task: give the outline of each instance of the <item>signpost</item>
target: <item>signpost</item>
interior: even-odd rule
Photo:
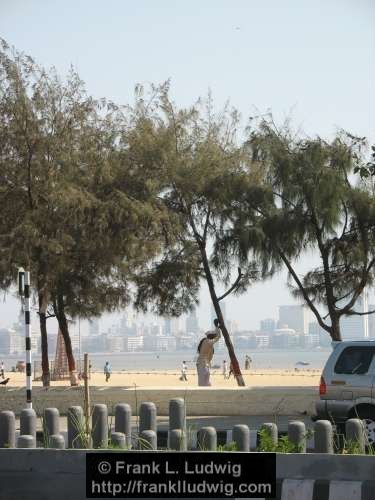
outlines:
[[[19,293],[23,301],[23,305],[25,317],[25,336],[26,358],[26,408],[32,408],[32,376],[31,353],[31,322],[30,313],[31,309],[30,290],[30,272],[26,271],[22,268],[20,268],[18,273],[19,289]]]

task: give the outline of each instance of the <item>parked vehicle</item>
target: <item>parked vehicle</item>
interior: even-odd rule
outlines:
[[[369,443],[375,444],[375,341],[345,341],[333,343],[333,351],[327,361],[322,373],[319,390],[320,399],[316,404],[317,419],[330,419],[340,430],[347,419],[352,418],[359,418],[363,420],[365,425]]]

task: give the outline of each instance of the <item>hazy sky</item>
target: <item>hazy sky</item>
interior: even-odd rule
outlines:
[[[173,0],[73,0],[0,0],[0,36],[18,49],[34,57],[42,66],[54,66],[64,74],[72,63],[86,83],[88,92],[97,97],[108,97],[122,104],[131,101],[135,83],[158,83],[170,78],[172,83],[172,94],[179,105],[188,105],[211,88],[218,108],[229,98],[245,118],[257,111],[262,112],[271,109],[278,121],[292,113],[295,124],[308,134],[331,135],[340,127],[375,141],[375,102],[374,98],[375,70],[375,2],[371,0],[277,0],[271,1],[239,0]],[[230,318],[238,320],[242,327],[256,328],[261,318],[277,315],[277,305],[294,302],[285,285],[285,274],[266,283],[254,286],[244,297],[228,299],[227,313]],[[0,327],[11,324],[18,307],[14,300],[9,298],[0,304]],[[207,326],[210,315],[207,293],[203,290],[200,314],[203,326]],[[113,318],[107,317],[102,320],[103,326],[112,324]]]

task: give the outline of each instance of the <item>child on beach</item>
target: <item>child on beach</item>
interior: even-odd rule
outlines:
[[[187,381],[187,368],[186,361],[183,361],[182,363],[182,367],[181,372],[180,381]]]
[[[107,360],[104,367],[104,373],[106,378],[106,382],[108,382],[110,378],[112,371],[110,364]]]
[[[227,363],[225,359],[223,362],[222,372],[224,379],[227,379],[228,378],[227,367]]]

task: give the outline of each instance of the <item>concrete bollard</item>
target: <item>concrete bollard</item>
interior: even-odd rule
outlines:
[[[93,408],[92,419],[92,438],[93,448],[108,448],[108,410],[106,404],[95,404]]]
[[[276,424],[272,422],[267,422],[262,424],[261,429],[265,431],[271,440],[273,445],[277,447],[278,441],[278,429],[277,424]]]
[[[315,422],[314,431],[314,453],[323,453],[332,454],[334,453],[333,438],[333,430],[331,422],[327,420],[319,420]]]
[[[197,438],[197,446],[198,450],[203,451],[217,451],[217,436],[216,429],[213,427],[207,426],[209,427],[203,427],[198,431]]]
[[[82,407],[78,406],[73,406],[68,408],[67,418],[68,436],[68,448],[75,448],[77,449],[84,448],[84,443],[82,439],[82,435],[84,431],[84,416]]]
[[[126,446],[129,450],[131,447],[131,424],[132,412],[130,404],[117,404],[115,407],[115,432],[119,432],[125,434],[126,442]]]
[[[49,448],[54,449],[65,449],[65,441],[63,436],[59,434],[54,434],[49,436]]]
[[[250,431],[248,426],[243,424],[238,424],[233,427],[232,434],[232,438],[234,442],[235,442],[237,447],[237,451],[249,452],[250,450]]]
[[[173,429],[169,431],[168,438],[168,448],[172,450],[179,451],[186,451],[187,449],[186,435],[186,431],[181,429]]]
[[[26,435],[33,436],[35,442],[36,444],[36,414],[33,408],[28,408],[22,410],[20,414],[20,435]]]
[[[347,420],[345,424],[345,430],[346,438],[347,442],[355,443],[358,447],[358,453],[365,453],[365,437],[366,435],[365,430],[365,426],[362,420],[354,418]]]
[[[156,412],[156,405],[152,402],[144,402],[140,405],[140,409],[139,416],[140,414],[139,428],[139,432],[141,433],[146,430],[151,430],[157,433]]]
[[[186,412],[185,403],[184,399],[180,398],[176,398],[169,401],[169,430],[180,429],[186,430]]]
[[[0,448],[15,448],[15,414],[11,411],[0,411]]]
[[[21,435],[18,437],[17,444],[17,448],[34,448],[36,447],[36,443],[35,438],[31,435]]]
[[[304,423],[300,421],[290,421],[288,425],[288,437],[290,442],[296,446],[296,452],[301,453],[306,453],[306,428]]]
[[[47,437],[54,435],[58,435],[60,431],[59,427],[60,421],[59,423],[60,416],[59,412],[57,408],[47,408],[44,410],[43,431]]]
[[[112,432],[111,435],[111,444],[115,447],[122,449],[126,449],[127,447],[127,443],[125,434],[121,432]]]
[[[140,433],[139,440],[139,446],[138,446],[140,450],[157,450],[157,435],[155,431],[151,430],[144,430]]]

